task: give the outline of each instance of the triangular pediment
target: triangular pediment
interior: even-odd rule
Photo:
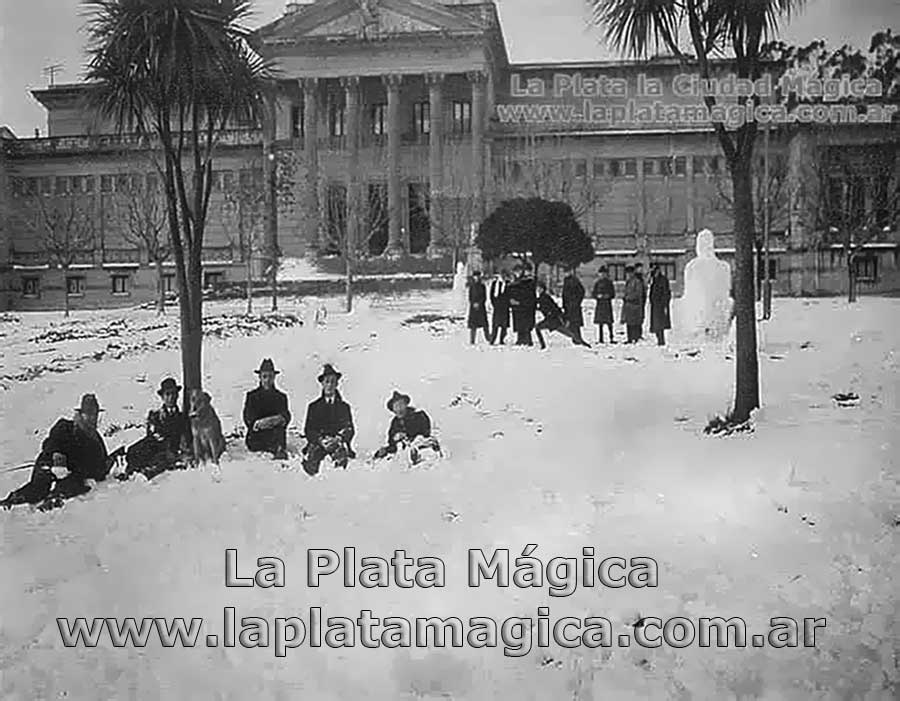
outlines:
[[[266,40],[285,40],[350,35],[364,38],[408,34],[441,32],[456,33],[460,32],[469,33],[481,30],[481,26],[469,16],[465,16],[430,0],[318,0],[260,30],[260,35]]]

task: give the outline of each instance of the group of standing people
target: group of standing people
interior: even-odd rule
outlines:
[[[536,335],[541,349],[547,348],[542,331],[558,332],[567,337],[575,344],[590,347],[581,335],[582,319],[581,304],[586,292],[572,269],[567,276],[563,292],[563,309],[559,306],[549,293],[545,281],[534,279],[531,267],[518,262],[511,274],[506,270],[499,271],[488,287],[483,281],[481,271],[475,271],[468,282],[468,313],[467,324],[470,334],[470,344],[474,344],[479,328],[490,345],[504,344],[507,332],[511,325],[516,337],[515,346],[533,346],[532,332]],[[489,326],[486,302],[489,298],[491,303],[491,323]],[[538,311],[542,317],[541,321],[537,320]]]
[[[505,269],[499,271],[487,287],[483,281],[481,272],[476,270],[468,280],[468,323],[470,345],[475,343],[479,329],[490,346],[498,342],[503,346],[510,324],[516,335],[515,345],[533,346],[532,331],[536,334],[541,350],[547,347],[541,331],[555,331],[569,338],[573,344],[590,347],[581,334],[584,323],[582,304],[587,294],[574,268],[569,269],[563,281],[561,308],[549,293],[545,281],[534,279],[530,266],[518,262],[511,274]],[[652,265],[649,292],[640,264],[627,266],[620,322],[626,327],[626,343],[636,343],[642,340],[647,302],[650,307],[650,331],[656,335],[658,345],[665,345],[665,331],[671,329],[670,307],[671,291],[668,280],[658,265]],[[601,266],[591,296],[595,301],[594,322],[598,329],[597,343],[604,343],[604,330],[608,330],[609,343],[615,343],[612,303],[616,296],[614,281],[610,279],[607,266]],[[489,325],[487,307],[488,299],[492,308]],[[537,312],[541,312],[542,320],[537,322]]]

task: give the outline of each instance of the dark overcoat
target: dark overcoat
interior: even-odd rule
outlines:
[[[342,438],[349,450],[355,432],[350,405],[343,400],[340,394],[336,393],[333,403],[328,403],[323,395],[308,405],[306,418],[304,426],[304,433],[310,444],[317,445],[322,437],[333,436]],[[354,457],[351,449],[350,456]]]
[[[490,299],[492,306],[492,328],[508,328],[510,324],[509,285],[508,281],[494,279],[490,285]]]
[[[429,417],[424,411],[416,409],[412,407],[408,407],[406,414],[402,417],[395,416],[391,422],[388,432],[387,452],[396,454],[398,446],[394,438],[399,432],[405,434],[410,441],[416,437],[430,437],[431,433],[431,422]]]
[[[645,295],[643,285],[637,277],[633,277],[626,282],[623,298],[622,313],[622,323],[631,326],[642,326],[644,319],[644,301]]]
[[[615,290],[613,281],[608,278],[600,278],[595,283],[592,292],[592,296],[596,301],[594,316],[594,323],[599,325],[602,324],[613,324],[613,320],[612,301],[615,297]]]
[[[580,329],[583,325],[583,316],[582,305],[585,295],[585,289],[576,275],[569,275],[564,279],[562,293],[563,310],[566,321],[571,329]]]
[[[66,466],[71,473],[81,479],[89,479],[101,480],[105,479],[111,466],[108,462],[108,453],[102,437],[95,431],[88,433],[77,427],[74,421],[70,419],[60,418],[54,425],[42,444],[41,451],[35,461],[35,467],[48,467],[53,465],[53,453],[60,453],[66,456]]]
[[[470,280],[468,284],[468,314],[467,325],[469,329],[483,329],[488,327],[486,304],[487,296],[486,288],[483,282],[480,281]]]
[[[649,290],[650,312],[650,330],[653,334],[659,331],[671,329],[670,309],[671,293],[669,282],[667,278],[663,275],[653,276]]]
[[[287,394],[275,388],[267,389],[258,387],[246,393],[243,411],[243,420],[248,430],[252,430],[252,426],[257,420],[271,416],[280,415],[284,418],[285,425],[290,424],[291,416]]]
[[[130,446],[125,453],[129,472],[141,470],[155,464],[171,464],[179,454],[186,451],[190,445],[190,425],[188,417],[176,407],[171,409],[163,406],[149,411],[146,423],[146,436]]]
[[[514,282],[509,288],[514,332],[519,333],[529,333],[534,329],[536,308],[536,281],[531,278],[523,278]]]

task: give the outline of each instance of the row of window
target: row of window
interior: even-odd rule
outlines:
[[[451,105],[449,131],[454,134],[462,134],[471,133],[472,125],[472,106],[470,101],[453,101]],[[382,136],[388,133],[387,103],[370,104],[364,113],[367,116],[364,127],[371,135]],[[341,104],[333,103],[328,106],[327,114],[328,134],[332,137],[342,137],[346,135],[346,107]],[[431,118],[429,101],[413,103],[411,131],[419,135],[430,134]],[[293,106],[291,112],[291,131],[293,136],[299,138],[305,137],[305,112],[302,104]]]
[[[589,176],[588,167],[591,163],[593,167],[591,173],[593,177],[626,178],[636,178],[640,169],[645,177],[687,177],[687,157],[683,156],[668,157],[593,159],[592,163],[587,159],[567,159],[563,158],[553,159],[562,167],[571,162],[572,174],[577,178],[585,178]],[[545,160],[537,161],[513,158],[506,162],[499,163],[500,176],[508,175],[514,179],[535,167],[542,168],[553,162]],[[717,175],[724,173],[725,165],[723,159],[717,156],[694,156],[692,162],[694,175]]]
[[[50,176],[23,178],[13,178],[11,184],[13,196],[55,195],[60,196],[75,194],[92,194],[97,190],[99,181],[99,193],[131,193],[137,191],[159,192],[160,186],[160,179],[157,173],[122,173],[114,174],[63,176]],[[217,191],[231,191],[237,182],[242,189],[252,186],[261,188],[263,181],[263,174],[261,168],[236,171],[214,171],[212,175],[212,190]]]
[[[110,293],[115,296],[124,296],[130,294],[132,282],[129,274],[111,274],[110,279]],[[39,298],[41,293],[40,277],[35,275],[22,276],[21,282],[22,296],[26,298]],[[72,297],[83,297],[86,289],[85,277],[80,275],[71,275],[66,277],[66,295]],[[224,271],[210,271],[204,273],[203,288],[211,288],[225,281],[225,275]],[[176,292],[175,274],[165,274],[163,278],[163,288],[166,293]]]

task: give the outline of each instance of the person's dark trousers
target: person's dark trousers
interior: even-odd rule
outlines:
[[[57,479],[47,467],[35,467],[32,471],[29,481],[24,485],[10,493],[3,501],[3,505],[8,506],[20,504],[37,504],[49,498],[66,499],[89,492],[90,488],[82,477],[71,473],[62,479]]]
[[[483,327],[479,327],[470,329],[470,345],[474,345],[476,337],[477,331],[481,328],[483,334],[486,341],[490,343],[490,337],[489,333],[487,329]]]
[[[663,330],[656,331],[657,343],[660,347],[665,345],[665,331]]]
[[[516,345],[531,346],[533,345],[533,341],[532,337],[531,330],[526,331],[517,331],[517,338]]]
[[[493,346],[498,339],[498,331],[499,333],[499,344],[504,345],[507,331],[507,327],[503,326],[495,326],[491,332],[490,343]]]
[[[326,457],[330,456],[335,466],[346,469],[349,457],[349,452],[345,443],[339,441],[334,447],[328,450],[318,444],[312,445],[308,445],[304,452],[303,468],[306,473],[311,476],[318,474],[322,460]]]
[[[586,347],[590,347],[590,344],[585,341],[581,333],[581,328],[573,328],[571,330],[573,342],[578,345]]]
[[[252,431],[246,435],[245,444],[249,452],[267,452],[275,454],[283,454],[286,449],[286,427],[282,426],[260,431]]]
[[[636,325],[626,325],[627,343],[636,343],[640,338],[640,326]]]
[[[609,328],[609,341],[611,344],[615,344],[614,332],[612,324],[607,323],[605,324],[598,324],[598,343],[604,343],[604,327]]]

